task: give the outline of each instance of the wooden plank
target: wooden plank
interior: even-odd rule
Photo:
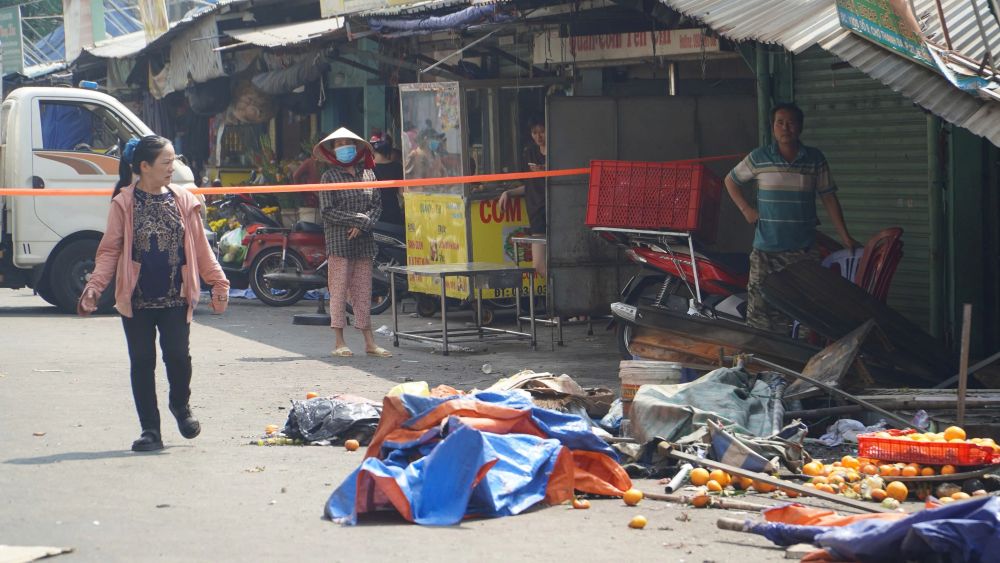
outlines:
[[[956,421],[959,426],[964,425],[965,418],[966,396],[968,373],[968,364],[972,308],[971,304],[965,303],[963,309],[963,322],[962,326],[960,355],[959,376],[957,398],[957,412]]]
[[[873,320],[868,320],[844,337],[832,343],[811,358],[802,370],[803,375],[824,383],[832,387],[840,387],[844,379],[855,360],[861,345],[867,338],[875,326]],[[784,393],[784,399],[791,400],[804,397],[817,391],[817,387],[808,383],[802,379],[797,379],[788,386]]]

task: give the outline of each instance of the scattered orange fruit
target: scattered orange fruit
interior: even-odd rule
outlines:
[[[628,525],[630,528],[637,529],[642,529],[647,525],[648,521],[645,517],[640,515],[635,515],[630,521]]]
[[[753,480],[753,488],[757,491],[763,493],[769,493],[775,491],[777,487],[768,483],[762,482],[763,481]]]
[[[749,478],[745,477],[737,476],[734,481],[734,486],[741,490],[746,490],[750,489],[753,485],[753,480]]]
[[[722,485],[717,481],[711,478],[706,484],[709,491],[717,492],[721,492],[723,489]]]
[[[825,484],[829,483],[829,479],[827,477],[823,476],[818,476],[813,478],[810,482],[814,484],[814,485]]]
[[[965,500],[971,498],[971,497],[972,496],[967,493],[963,492],[959,491],[961,492],[956,492],[951,495],[951,498],[955,500]]]
[[[638,504],[644,498],[643,491],[633,488],[626,491],[623,496],[623,500],[627,506],[634,506]]]
[[[943,465],[940,471],[941,476],[942,475],[950,475],[956,473],[956,468],[952,465]]]
[[[876,502],[880,502],[886,498],[887,494],[885,490],[881,489],[872,489],[870,493],[871,499]]]
[[[732,480],[730,475],[722,470],[717,469],[710,472],[710,479],[717,481],[723,488],[729,485]]]
[[[781,489],[784,494],[790,498],[797,498],[800,494],[800,493],[796,491],[791,489],[784,488],[782,489]]]
[[[941,505],[953,503],[955,499],[954,499],[950,497],[943,497],[937,500]]]
[[[964,440],[966,439],[966,433],[964,429],[960,427],[956,426],[951,426],[946,429],[943,434],[944,439],[947,440],[959,439]]]
[[[832,494],[836,493],[834,489],[831,485],[823,483],[825,484],[818,484],[814,486],[817,490]]]
[[[306,395],[306,399],[312,399],[318,397],[318,393],[310,391]]]
[[[817,476],[822,474],[823,470],[823,464],[815,461],[804,464],[802,470],[803,474],[810,476]]]
[[[875,475],[879,473],[878,467],[873,464],[869,463],[861,467],[861,472],[867,475]]]
[[[918,476],[918,471],[916,467],[910,466],[905,466],[901,471],[901,475],[905,477],[909,477]]]
[[[267,435],[271,435],[277,433],[279,429],[277,425],[271,424],[270,424],[265,427],[265,431]]]
[[[707,494],[703,494],[695,495],[690,501],[692,505],[697,508],[702,508],[707,506],[711,504],[711,497]]]
[[[842,458],[841,462],[843,467],[851,469],[860,469],[860,463],[857,459],[852,456],[847,455]]]
[[[690,472],[689,476],[689,480],[691,484],[697,486],[701,486],[706,484],[710,478],[710,473],[706,469],[702,468],[695,468]]]
[[[909,493],[908,489],[905,484],[899,481],[892,481],[886,487],[886,492],[888,496],[901,502],[905,500]]]
[[[572,507],[575,509],[588,509],[592,506],[589,501],[585,499],[581,499],[575,498],[572,503]]]
[[[936,473],[933,467],[928,467],[921,468],[920,475],[923,476],[932,476],[936,474]]]
[[[349,439],[344,442],[345,449],[349,451],[355,451],[359,449],[360,445],[359,441],[355,439]]]

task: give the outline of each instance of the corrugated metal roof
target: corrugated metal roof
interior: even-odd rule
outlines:
[[[92,46],[84,47],[83,50],[96,57],[101,58],[122,58],[131,56],[141,51],[146,47],[146,39],[144,30],[132,33],[98,42]]]
[[[793,53],[800,53],[812,45],[818,45],[945,120],[986,138],[1000,147],[1000,103],[980,99],[959,90],[938,73],[887,50],[840,27],[835,0],[661,0],[664,4],[685,15],[700,20],[725,37],[737,41],[751,40],[780,44]],[[980,59],[988,45],[995,56],[1000,56],[1000,27],[989,15],[988,0],[976,0],[987,30],[985,43],[981,37],[970,0],[941,0],[953,48],[972,59]],[[914,0],[918,20],[923,20],[926,33],[932,40],[943,44],[944,40],[934,0]]]
[[[366,16],[379,17],[415,14],[433,11],[439,9],[461,5],[477,5],[481,4],[498,3],[489,1],[451,0],[423,0],[385,8],[360,12],[359,16]]]
[[[256,28],[227,30],[223,33],[238,41],[268,48],[282,47],[300,44],[335,33],[344,27],[344,17],[334,17],[325,19],[285,24],[265,26]]]

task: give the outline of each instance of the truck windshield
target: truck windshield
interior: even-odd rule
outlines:
[[[123,139],[141,135],[129,126],[123,119],[106,107],[91,103],[79,103],[59,101],[40,101],[40,107],[43,145],[43,150],[68,150],[101,153],[110,156],[118,156],[117,152]]]

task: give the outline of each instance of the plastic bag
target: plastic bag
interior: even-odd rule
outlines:
[[[283,431],[286,436],[308,442],[328,441],[332,443],[341,443],[348,439],[356,439],[363,444],[369,443],[380,421],[380,409],[371,403],[332,398],[319,397],[303,401],[294,401]]]
[[[247,251],[247,247],[243,245],[242,241],[246,235],[246,230],[241,226],[225,233],[220,239],[218,243],[221,261],[229,263],[236,262],[242,262],[246,255]]]

